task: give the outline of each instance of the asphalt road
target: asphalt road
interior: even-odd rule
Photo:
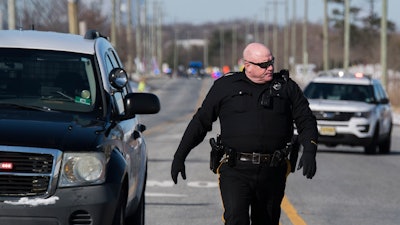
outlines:
[[[400,181],[400,126],[395,126],[393,132],[391,153],[387,155],[365,155],[362,148],[352,148],[346,147],[330,148],[320,145],[317,157],[318,168],[316,176],[311,180],[305,179],[299,171],[288,176],[285,200],[282,205],[281,225],[288,225],[377,225],[389,225],[398,224],[400,220],[399,208],[400,204],[400,196],[397,192]],[[221,225],[222,208],[218,186],[218,177],[209,170],[209,147],[208,138],[215,136],[219,129],[217,123],[204,141],[191,152],[186,162],[187,181],[180,178],[177,185],[173,184],[170,175],[170,168],[173,156],[186,126],[211,84],[211,79],[198,80],[194,79],[169,79],[153,79],[148,81],[152,91],[159,96],[161,103],[161,110],[159,114],[142,116],[141,120],[148,127],[145,133],[149,155],[149,165],[146,195],[146,225],[179,225],[183,224],[200,225]]]

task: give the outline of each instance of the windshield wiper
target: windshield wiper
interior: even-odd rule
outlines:
[[[41,106],[25,105],[13,103],[10,103],[0,102],[0,107],[10,107],[26,109],[36,110],[41,111],[48,112],[52,111],[52,109],[46,106]]]
[[[55,100],[59,101],[58,100],[74,102],[75,100],[74,98],[70,97],[70,96],[63,93],[64,92],[57,91],[52,93],[55,93],[59,96],[48,95],[50,96],[42,96],[42,99],[47,100]]]

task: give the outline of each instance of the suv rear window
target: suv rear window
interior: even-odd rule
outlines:
[[[304,91],[305,96],[309,99],[316,99],[339,100],[343,100],[358,101],[363,102],[370,103],[374,101],[374,97],[373,90],[371,85],[365,85],[345,84],[339,83],[341,84],[329,83],[319,83],[311,82]]]
[[[8,103],[50,108],[56,110],[76,111],[81,112],[88,112],[93,110],[96,99],[96,85],[93,67],[93,59],[91,55],[87,55],[56,51],[50,51],[23,49],[0,49],[0,103]]]

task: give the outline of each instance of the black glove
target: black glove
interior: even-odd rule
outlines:
[[[317,167],[316,164],[316,157],[317,145],[311,142],[304,145],[303,153],[300,159],[299,164],[297,169],[299,170],[300,169],[303,167],[303,175],[310,179],[315,175]]]
[[[172,179],[176,185],[177,183],[177,179],[179,172],[180,172],[183,179],[185,180],[186,178],[185,167],[184,160],[180,159],[176,157],[174,157],[171,168],[171,175]]]

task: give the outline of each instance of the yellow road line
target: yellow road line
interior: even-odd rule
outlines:
[[[281,204],[282,209],[288,217],[292,224],[295,225],[307,225],[303,219],[298,215],[297,211],[285,195]]]

